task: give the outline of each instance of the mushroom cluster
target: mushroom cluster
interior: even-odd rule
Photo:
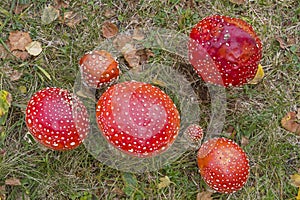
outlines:
[[[217,15],[213,15],[205,18],[198,22],[192,29],[190,33],[189,50],[189,59],[195,70],[202,79],[206,82],[220,85],[225,87],[234,86],[240,86],[249,82],[255,77],[262,54],[262,46],[261,41],[251,26],[241,19]]]

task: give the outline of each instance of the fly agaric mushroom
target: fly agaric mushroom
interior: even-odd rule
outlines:
[[[193,144],[196,144],[197,147],[201,142],[203,138],[203,130],[199,125],[195,124],[191,124],[191,126],[190,124],[184,132],[184,135],[188,140],[189,141]]]
[[[249,161],[246,154],[238,144],[231,140],[226,138],[213,138],[206,141],[200,148],[198,152],[197,158],[199,170],[201,175],[208,186],[217,191],[221,193],[232,193],[242,188],[246,182],[248,178],[249,174]]]
[[[85,54],[79,61],[81,74],[83,81],[90,87],[95,88],[99,88],[104,85],[108,85],[112,83],[114,81],[118,79],[120,72],[120,70],[118,66],[118,62],[113,58],[111,54],[106,51],[102,50],[95,50]]]
[[[168,95],[158,88],[150,84],[141,82],[130,81],[117,84],[112,86],[105,91],[100,98],[97,104],[96,115],[99,128],[109,143],[118,149],[128,154],[138,157],[148,157],[156,155],[166,150],[174,141],[178,135],[180,124],[180,115],[174,103]]]
[[[189,60],[198,74],[206,82],[224,86],[226,87],[233,86],[240,86],[247,83],[255,77],[262,54],[262,46],[261,41],[251,26],[241,19],[224,16],[215,15],[204,18],[193,27],[190,33],[189,50]]]
[[[74,97],[66,90],[61,89],[59,88],[51,87],[40,90],[31,97],[26,109],[26,124],[29,130],[29,131],[38,142],[47,147],[54,150],[70,150],[79,146],[82,142],[89,130],[89,123],[87,111],[85,107],[81,101],[75,97]],[[72,109],[75,108],[79,111],[74,120]]]

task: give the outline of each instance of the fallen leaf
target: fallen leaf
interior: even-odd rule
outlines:
[[[244,147],[242,146],[247,146],[249,143],[249,138],[248,138],[244,136],[242,136],[241,141],[241,146]]]
[[[289,112],[282,118],[281,123],[282,127],[291,132],[296,134],[300,135],[300,123],[297,122],[296,112]]]
[[[290,176],[291,184],[296,187],[300,187],[300,174],[294,174]]]
[[[54,2],[55,8],[59,9],[64,8],[68,8],[69,6],[69,2],[68,1],[60,0],[54,0]]]
[[[70,12],[65,12],[64,15],[62,22],[68,26],[72,28],[74,28],[83,20],[83,16],[82,15],[78,13],[74,13],[73,11],[68,11]]]
[[[242,5],[240,4],[245,4],[246,2],[246,0],[228,0],[231,2],[235,4]]]
[[[114,24],[110,22],[107,21],[103,23],[102,28],[102,33],[105,38],[109,38],[108,39],[113,37],[117,35],[119,30],[117,26]]]
[[[10,32],[9,39],[8,37],[10,49],[11,51],[18,50],[25,51],[25,47],[30,43],[32,42],[32,40],[28,32],[16,31],[12,31],[14,32]]]
[[[203,191],[205,192],[198,193],[197,196],[197,200],[212,200],[214,199],[210,196],[214,193],[207,191]]]
[[[122,53],[129,66],[132,68],[138,67],[140,62],[140,57],[137,55],[136,54],[137,50],[135,48],[132,44],[126,44],[121,50]]]
[[[296,195],[296,200],[300,200],[300,188],[299,186],[297,197]]]
[[[25,48],[30,55],[37,56],[42,52],[42,48],[41,43],[37,41],[32,41],[34,42],[29,43]]]
[[[0,125],[4,125],[6,121],[8,114],[9,109],[11,105],[12,99],[12,95],[8,92],[4,90],[0,90]]]
[[[171,182],[168,176],[164,176],[166,177],[161,177],[160,179],[160,183],[158,183],[157,188],[160,189],[167,187],[171,184]]]
[[[46,25],[51,23],[57,19],[60,13],[60,11],[52,6],[50,5],[48,6],[46,6],[43,11],[41,18],[42,23]]]
[[[150,57],[154,57],[156,55],[149,49],[139,49],[138,51],[137,49],[136,56],[137,54],[140,58],[140,64],[142,64],[146,63],[149,59]]]
[[[120,51],[121,51],[123,47],[127,44],[132,42],[132,38],[126,35],[118,35],[113,41],[113,43],[114,47]]]
[[[13,52],[12,50],[12,53],[15,57],[20,59],[24,61],[25,60],[28,58],[29,58],[30,55],[29,54],[27,51],[14,50]]]
[[[109,8],[105,10],[104,15],[106,18],[110,18],[116,15],[116,13],[113,9]]]
[[[15,70],[11,67],[7,66],[3,66],[5,67],[2,67],[1,71],[12,81],[16,81],[20,79],[23,74],[17,70]]]
[[[125,195],[124,191],[117,187],[114,187],[112,191],[112,193],[116,194],[118,196],[124,196]]]
[[[227,129],[225,133],[226,136],[231,138],[234,139],[235,139],[237,133],[234,127],[230,125]]]
[[[6,198],[6,190],[5,185],[1,185],[0,188],[0,200],[5,200]]]
[[[17,4],[14,9],[14,13],[17,14],[19,14],[23,12],[26,8],[28,8],[30,4],[25,4],[17,3]]]
[[[259,64],[258,67],[255,77],[248,83],[251,84],[258,84],[264,77],[264,72],[263,68],[261,64]]]
[[[6,179],[5,181],[5,185],[16,186],[22,185],[21,184],[21,183],[19,179],[15,178],[9,178],[11,179]]]
[[[140,29],[134,29],[132,38],[139,41],[144,39],[145,37],[145,36],[142,30]]]

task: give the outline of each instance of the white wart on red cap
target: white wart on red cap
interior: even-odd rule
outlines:
[[[213,15],[205,18],[198,22],[192,29],[190,33],[189,52],[189,60],[198,74],[206,82],[224,86],[226,87],[233,86],[240,86],[247,83],[254,78],[262,55],[262,46],[261,41],[251,26],[241,19],[217,15]]]
[[[100,98],[97,104],[96,115],[99,128],[110,143],[118,149],[128,154],[138,157],[148,157],[156,155],[166,150],[174,141],[178,135],[180,124],[180,115],[174,103],[168,95],[158,88],[147,83],[131,81],[132,82],[124,82],[111,86]]]
[[[29,130],[29,131],[38,142],[47,147],[54,150],[69,150],[78,147],[82,142],[89,130],[89,123],[87,110],[81,101],[75,97],[74,97],[66,90],[61,89],[59,88],[51,87],[40,90],[31,97],[26,109],[26,124]],[[77,110],[81,112],[76,114],[76,119],[74,119],[72,111],[74,104]]]
[[[81,74],[83,80],[89,87],[98,88],[99,88],[104,85],[108,85],[118,79],[120,72],[120,70],[118,66],[118,63],[112,56],[109,52],[102,50],[95,50],[85,54],[79,61]]]
[[[214,138],[205,142],[200,148],[198,152],[197,159],[199,169],[200,173],[207,185],[218,192],[223,193],[232,193],[236,191],[241,189],[245,184],[249,176],[249,171],[250,167],[248,158],[246,154],[238,144],[231,140],[226,138]]]

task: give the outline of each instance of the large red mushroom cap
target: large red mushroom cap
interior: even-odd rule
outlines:
[[[224,86],[226,87],[233,86],[240,86],[247,83],[254,78],[262,55],[262,46],[261,41],[251,26],[241,19],[224,16],[214,15],[205,18],[193,27],[190,33],[189,52],[189,58],[191,63],[198,74],[206,82]]]
[[[54,150],[69,150],[78,147],[82,142],[89,130],[89,123],[87,111],[85,107],[81,101],[75,97],[74,97],[66,90],[61,89],[59,88],[51,87],[40,90],[31,97],[26,109],[26,124],[29,130],[29,131],[38,142],[47,147]],[[74,105],[78,112],[74,120],[73,111]]]
[[[89,86],[93,88],[99,88],[104,85],[108,85],[112,83],[114,81],[118,79],[120,72],[120,70],[118,66],[118,63],[112,56],[109,52],[102,50],[95,50],[85,54],[79,61],[81,74],[83,81]]]
[[[221,193],[232,193],[242,188],[248,179],[250,166],[249,167],[249,162],[246,154],[238,144],[231,140],[226,138],[212,138],[204,143],[200,148],[198,152],[197,158],[199,170],[201,175],[208,186],[217,191]]]
[[[166,150],[174,141],[178,135],[180,124],[180,115],[174,103],[168,95],[158,88],[147,83],[131,81],[129,82],[123,82],[112,86],[103,93],[97,104],[96,113],[98,125],[107,140],[118,149],[128,154],[138,157],[148,157],[156,155]]]

